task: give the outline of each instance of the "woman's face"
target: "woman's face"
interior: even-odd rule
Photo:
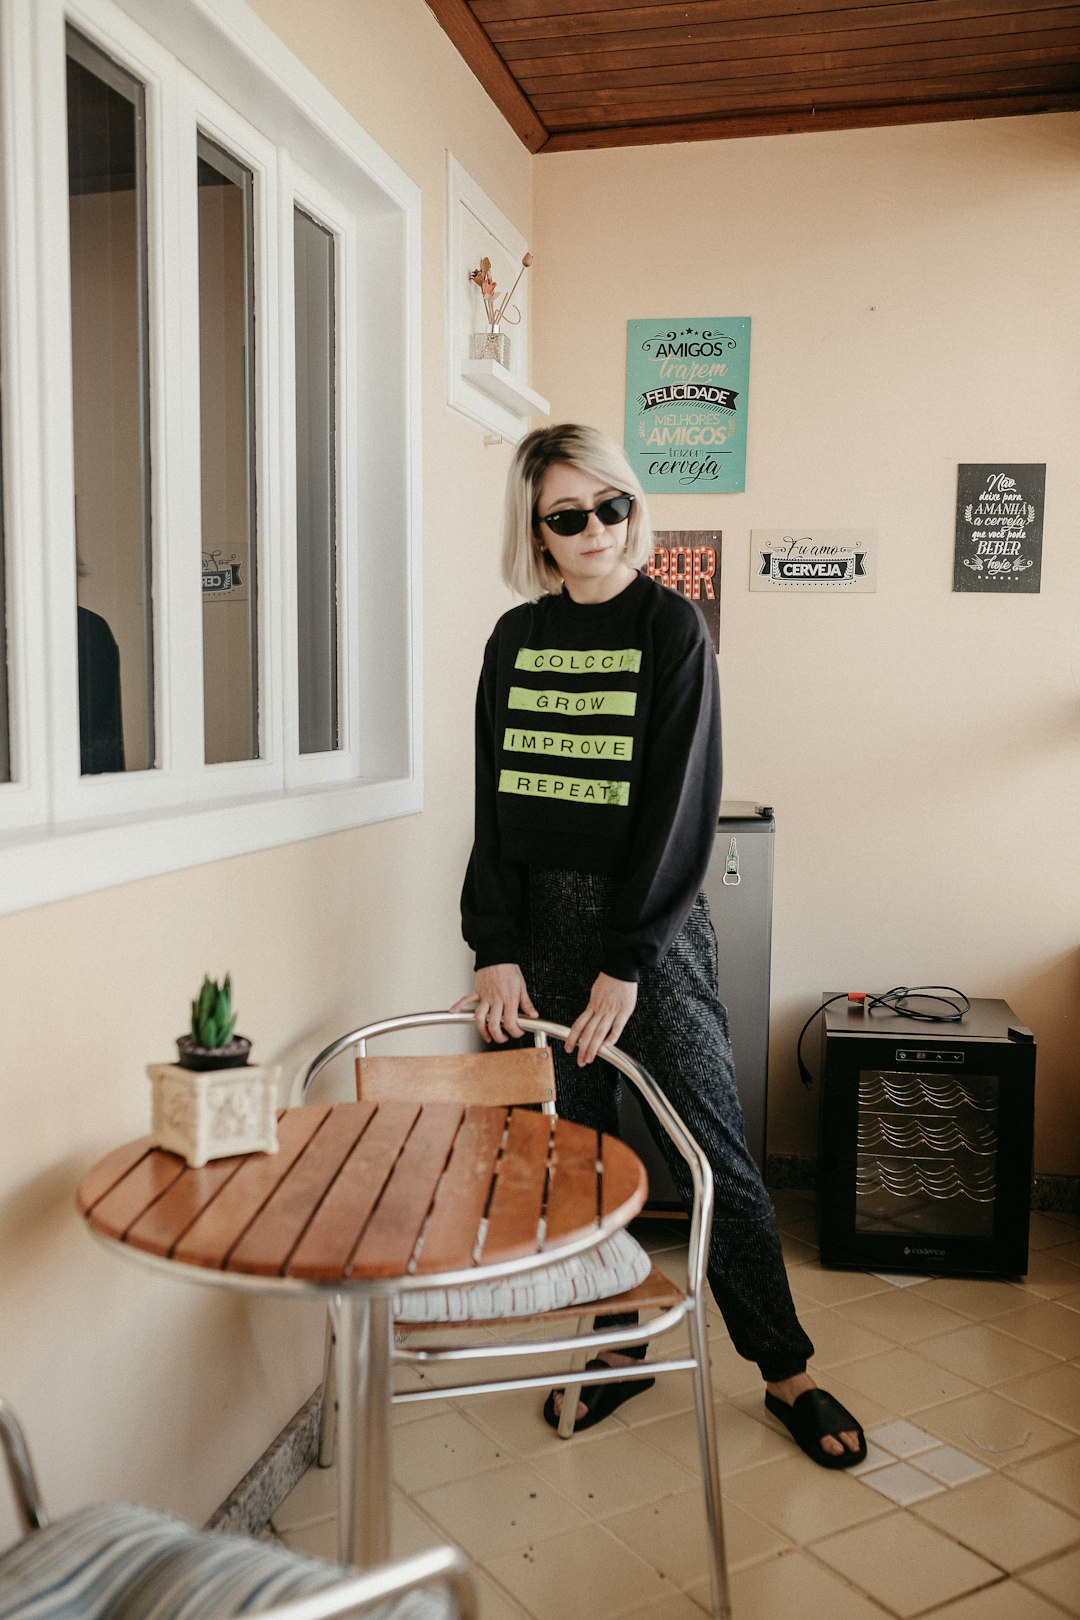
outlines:
[[[582,602],[603,602],[615,596],[631,581],[635,572],[625,560],[629,518],[605,527],[594,510],[601,502],[625,492],[568,463],[550,465],[542,479],[537,506],[536,536],[553,561],[572,599]],[[576,535],[560,536],[539,520],[559,510],[583,510],[590,513],[586,526]]]

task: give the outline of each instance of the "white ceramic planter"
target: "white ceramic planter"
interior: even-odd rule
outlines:
[[[278,1067],[252,1065],[208,1071],[191,1071],[176,1064],[158,1063],[146,1068],[152,1087],[152,1144],[181,1155],[192,1167],[200,1167],[212,1159],[251,1152],[277,1152],[277,1093]]]

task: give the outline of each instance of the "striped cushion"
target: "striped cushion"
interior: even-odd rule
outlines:
[[[329,1588],[357,1572],[299,1556],[269,1542],[197,1532],[184,1523],[144,1508],[111,1503],[82,1510],[29,1535],[0,1558],[0,1620],[205,1620],[259,1613],[275,1605]],[[420,1591],[378,1604],[365,1612],[376,1620],[451,1620],[455,1609],[443,1591]]]
[[[624,1292],[646,1281],[652,1268],[648,1254],[625,1230],[620,1230],[594,1248],[572,1259],[515,1277],[457,1288],[426,1288],[400,1295],[395,1302],[395,1318],[403,1324],[486,1321],[537,1315],[577,1305],[587,1305]]]
[[[0,1620],[37,1620],[38,1615],[53,1620],[86,1620],[115,1613],[124,1592],[170,1548],[193,1534],[190,1527],[161,1516],[114,1504],[90,1507],[34,1532],[0,1557]]]

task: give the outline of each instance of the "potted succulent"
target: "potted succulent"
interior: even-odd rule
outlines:
[[[277,1152],[277,1068],[249,1064],[250,1039],[236,1035],[230,974],[219,984],[207,975],[191,1007],[190,1031],[177,1038],[178,1063],[149,1064],[147,1071],[153,1088],[151,1137],[155,1145],[180,1154],[192,1167],[200,1167],[212,1159],[251,1152]]]
[[[199,994],[191,1003],[191,1019],[189,1031],[177,1038],[178,1060],[181,1067],[195,1071],[215,1070],[247,1065],[252,1042],[246,1037],[235,1035],[236,1014],[232,1006],[231,976],[227,972],[221,986],[205,974]]]

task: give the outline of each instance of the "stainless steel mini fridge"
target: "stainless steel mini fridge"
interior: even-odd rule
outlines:
[[[748,1145],[762,1171],[765,1165],[769,1031],[774,820],[773,808],[746,801],[725,800],[721,803],[714,851],[704,885],[718,941],[720,998],[728,1009],[737,1082],[744,1118]],[[624,1086],[620,1100],[620,1132],[646,1164],[650,1186],[648,1209],[660,1213],[676,1212],[682,1207],[667,1165],[647,1129],[634,1096]]]

